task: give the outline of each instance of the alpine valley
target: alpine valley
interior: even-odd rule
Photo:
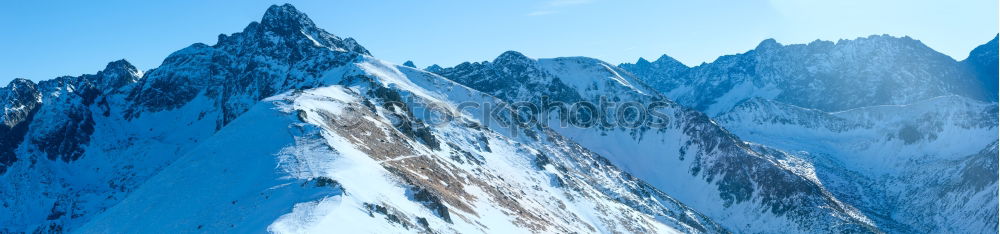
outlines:
[[[616,65],[585,57],[535,59],[515,51],[502,52],[495,60],[418,69],[411,61],[399,66],[377,58],[357,41],[328,33],[290,4],[270,6],[260,21],[251,23],[240,32],[220,35],[214,45],[197,43],[170,54],[159,67],[143,72],[125,60],[113,61],[98,73],[39,81],[16,79],[0,90],[0,204],[0,233],[270,232],[285,233],[343,232],[348,233],[994,233],[998,232],[998,38],[971,51],[968,58],[959,62],[908,37],[879,36],[787,46],[768,39],[746,53],[725,56],[691,68],[665,55],[656,60]],[[569,103],[655,104],[659,125],[629,126],[600,121],[589,123],[545,115],[532,121],[519,103],[552,102]],[[596,116],[640,116],[619,110],[591,109]],[[495,109],[468,108],[470,103]]]

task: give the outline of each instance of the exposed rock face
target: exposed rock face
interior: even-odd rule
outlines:
[[[18,160],[15,150],[20,144],[27,132],[30,123],[40,103],[41,96],[35,84],[29,80],[23,79],[15,79],[2,89],[0,89],[0,95],[2,95],[4,113],[2,117],[4,126],[0,126],[0,175],[5,172],[6,168]]]

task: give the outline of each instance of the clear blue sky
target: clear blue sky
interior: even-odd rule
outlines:
[[[998,4],[996,0],[931,1],[925,0],[823,0],[652,0],[620,1],[616,0],[478,1],[293,1],[211,1],[173,0],[169,1],[20,1],[4,3],[0,10],[0,80],[4,84],[16,76],[40,81],[62,75],[77,75],[99,71],[109,61],[125,58],[143,70],[156,67],[170,53],[196,42],[214,44],[218,34],[240,32],[249,22],[259,20],[268,5],[289,2],[310,16],[319,26],[336,35],[355,38],[377,57],[397,63],[412,60],[421,67],[435,63],[450,66],[466,61],[491,60],[505,50],[518,50],[531,57],[590,56],[613,63],[632,62],[640,57],[655,58],[665,53],[689,65],[712,61],[720,55],[745,52],[767,38],[774,38],[783,44],[804,43],[817,39],[829,40],[848,39],[874,34],[909,35],[958,60],[964,59],[971,49],[993,38],[998,32]]]

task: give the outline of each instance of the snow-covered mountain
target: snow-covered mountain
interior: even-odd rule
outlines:
[[[509,50],[492,61],[419,69],[409,60],[401,66],[380,60],[354,39],[339,37],[316,26],[306,15],[288,4],[269,7],[259,22],[252,22],[240,32],[220,35],[214,45],[197,43],[170,54],[159,67],[143,72],[122,59],[93,74],[60,77],[37,82],[18,78],[0,89],[0,233],[202,232],[500,233],[764,233],[997,232],[997,92],[982,88],[996,81],[996,37],[959,63],[911,39],[881,36],[845,41],[783,46],[770,39],[753,51],[690,68],[669,57],[618,66],[587,57],[537,59]],[[533,105],[573,114],[537,116]]]
[[[872,37],[830,42],[818,41],[805,45],[781,45],[769,39],[747,53],[720,57],[714,62],[686,69],[679,66],[650,65],[644,62],[620,65],[670,97],[710,114],[716,122],[744,140],[760,144],[757,148],[802,159],[825,188],[840,200],[857,208],[881,230],[894,233],[929,232],[962,233],[995,233],[997,229],[997,148],[998,132],[996,92],[997,69],[996,38],[972,51],[968,59],[958,63],[912,39],[881,36]]]
[[[632,73],[639,78],[654,77],[679,77],[691,68],[674,59],[664,54],[653,62],[648,61],[644,58],[640,58],[635,64],[621,64],[618,66]],[[650,86],[656,88],[666,88],[679,86],[680,80],[670,79],[643,79]]]
[[[548,117],[539,121],[547,124],[555,131],[606,157],[614,164],[715,220],[728,229],[739,232],[806,232],[823,230],[829,232],[879,232],[867,218],[850,205],[842,202],[817,181],[810,167],[794,156],[753,149],[754,145],[746,143],[716,124],[704,114],[673,103],[632,75],[622,69],[596,59],[581,57],[534,59],[513,51],[502,53],[492,62],[463,63],[452,68],[444,68],[436,73],[455,81],[513,103],[549,100],[570,103],[578,102],[591,103],[611,102],[618,103],[663,103],[656,109],[669,123],[662,127],[622,125],[614,114],[617,110],[609,108],[600,122],[582,127],[578,125],[565,126],[563,122]]]
[[[95,75],[65,77],[34,83],[19,78],[2,90],[4,109],[3,173],[0,177],[0,229],[5,232],[133,232],[149,230],[164,232],[228,231],[319,232],[328,231],[391,232],[655,232],[726,233],[724,227],[654,187],[618,169],[603,157],[544,127],[520,129],[529,134],[513,134],[495,123],[482,122],[486,116],[456,111],[457,102],[497,103],[503,101],[427,72],[380,61],[351,38],[342,39],[316,27],[305,15],[288,4],[269,8],[262,19],[238,33],[220,36],[216,45],[195,44],[170,55],[158,68],[142,73],[124,61],[113,62]],[[424,106],[433,104],[450,122],[433,122]]]

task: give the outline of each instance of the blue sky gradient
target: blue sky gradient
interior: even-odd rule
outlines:
[[[0,83],[19,77],[38,81],[64,75],[95,73],[110,61],[125,58],[143,70],[154,68],[170,53],[196,42],[214,44],[219,33],[229,34],[240,31],[251,21],[258,21],[269,5],[289,2],[308,15],[321,27],[339,36],[355,38],[377,57],[397,63],[412,60],[420,67],[435,64],[450,66],[466,61],[490,60],[506,50],[518,50],[531,57],[588,56],[614,63],[632,62],[641,57],[654,58],[667,54],[690,66],[712,61],[720,55],[746,52],[768,37],[785,44],[805,43],[818,39],[826,40],[851,39],[875,34],[908,35],[958,60],[963,60],[971,49],[993,38],[998,33],[998,4],[996,0],[939,1],[911,0],[862,1],[768,0],[724,1],[660,0],[612,1],[608,0],[490,1],[274,1],[255,0],[232,2],[180,0],[174,1],[114,1],[22,1],[5,3],[0,12]]]

